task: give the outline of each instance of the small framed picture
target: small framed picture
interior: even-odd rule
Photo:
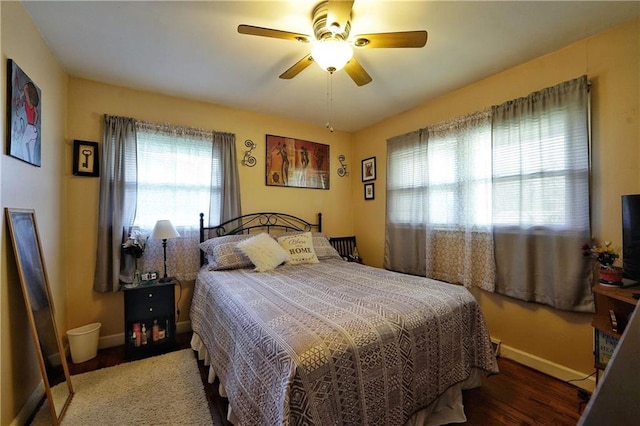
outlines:
[[[74,140],[73,151],[73,175],[78,176],[99,177],[99,158],[98,143],[78,140]]]
[[[367,200],[373,200],[375,196],[374,189],[374,183],[368,183],[364,185],[364,199]]]
[[[372,157],[362,160],[362,180],[363,182],[377,179],[376,178],[376,161],[375,157]]]

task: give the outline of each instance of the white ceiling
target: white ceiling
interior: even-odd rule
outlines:
[[[237,34],[238,23],[311,34],[311,11],[320,0],[290,0],[286,1],[23,1],[23,5],[66,71],[72,76],[280,116],[323,126],[329,116],[327,105],[328,74],[313,64],[292,80],[278,79],[280,74],[308,53],[309,45],[285,40]],[[360,49],[353,54],[374,80],[367,85],[358,88],[343,70],[333,75],[333,126],[338,130],[355,131],[421,104],[428,100],[640,16],[640,1],[468,1],[400,1],[356,0],[353,9],[351,34],[426,29],[429,35],[427,45],[420,49]]]

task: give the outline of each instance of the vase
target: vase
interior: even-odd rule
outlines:
[[[617,267],[600,267],[600,282],[606,284],[618,284],[622,282],[622,269]]]

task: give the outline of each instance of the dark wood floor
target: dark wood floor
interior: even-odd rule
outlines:
[[[539,372],[507,359],[499,358],[498,362],[501,373],[484,379],[481,387],[463,392],[465,410],[468,420],[466,425],[575,425],[579,418],[586,402],[581,399],[575,386],[558,380]],[[124,357],[124,346],[99,350],[97,357],[84,363],[74,365],[69,359],[69,368],[71,375],[119,364],[127,361]],[[206,383],[209,370],[199,361],[200,371],[212,416],[216,425],[230,425],[226,420],[226,400],[218,395],[217,383],[213,386]],[[178,343],[177,349],[189,348],[190,333],[177,335]]]

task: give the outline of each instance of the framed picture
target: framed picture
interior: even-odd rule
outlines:
[[[606,334],[598,329],[594,329],[595,347],[595,363],[598,368],[605,369],[613,355],[619,340]]]
[[[99,177],[99,156],[98,143],[78,140],[74,140],[73,151],[73,175],[80,176]]]
[[[377,179],[376,178],[376,161],[375,157],[372,157],[362,160],[362,180],[363,182]]]
[[[8,80],[7,107],[8,122],[7,131],[7,154],[13,157],[38,167],[41,167],[41,91],[13,60],[9,59],[7,73]]]
[[[322,144],[293,138],[271,135],[266,135],[266,170],[265,177],[267,186],[275,186],[322,189],[330,189],[330,182],[329,145]]]
[[[364,185],[364,199],[367,200],[372,200],[375,198],[374,187],[374,183],[368,183]]]

